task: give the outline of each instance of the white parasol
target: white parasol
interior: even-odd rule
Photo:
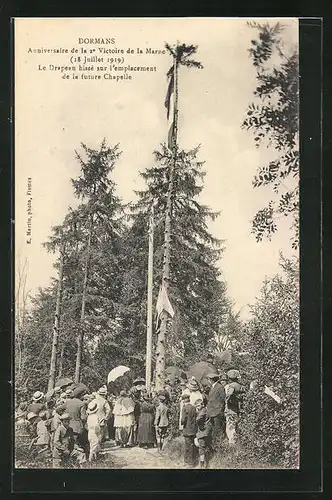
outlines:
[[[116,380],[117,379],[121,376],[125,374],[126,372],[130,371],[130,368],[127,367],[122,365],[120,365],[110,371],[108,375],[107,382],[109,383]]]

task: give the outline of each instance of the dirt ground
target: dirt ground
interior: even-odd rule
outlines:
[[[140,447],[126,448],[107,446],[102,451],[104,465],[105,467],[109,459],[112,461],[112,468],[133,469],[176,469],[183,466],[183,463],[177,460],[171,459],[163,452],[161,452],[156,448],[145,449]]]

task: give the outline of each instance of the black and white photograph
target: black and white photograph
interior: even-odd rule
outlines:
[[[14,396],[12,412],[14,432],[14,467],[23,469],[299,469],[300,438],[299,166],[299,23],[297,18],[14,18],[15,145],[15,273],[13,351]]]

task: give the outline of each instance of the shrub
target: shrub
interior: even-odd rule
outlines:
[[[281,264],[286,277],[276,276],[270,280],[266,280],[263,287],[261,297],[252,309],[252,319],[248,322],[246,330],[246,349],[251,352],[251,378],[259,380],[259,388],[248,392],[244,402],[243,412],[239,425],[239,432],[242,445],[249,459],[266,462],[274,467],[287,468],[297,468],[299,464],[299,315],[298,272],[297,263],[282,259]],[[263,392],[265,385],[271,388],[281,399],[281,405]]]

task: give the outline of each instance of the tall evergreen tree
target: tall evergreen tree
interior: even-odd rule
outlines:
[[[172,210],[172,249],[170,264],[169,297],[175,312],[172,324],[168,325],[167,357],[169,363],[184,364],[198,358],[206,349],[209,341],[213,336],[227,307],[226,286],[222,280],[217,265],[222,252],[221,243],[210,234],[207,225],[208,220],[214,220],[218,214],[213,212],[206,206],[199,203],[198,197],[203,188],[201,182],[205,174],[202,169],[203,163],[197,160],[198,147],[188,152],[179,151],[175,162]],[[148,224],[151,202],[156,199],[155,210],[154,306],[156,302],[162,273],[165,218],[170,170],[173,159],[171,151],[164,144],[159,151],[155,151],[155,164],[141,174],[147,185],[146,189],[137,193],[139,199],[133,207],[133,223],[127,234],[126,242],[128,249],[125,266],[127,270],[124,277],[122,296],[123,306],[122,318],[130,339],[129,345],[132,351],[144,355],[146,324],[146,317]]]
[[[120,153],[118,145],[112,148],[107,146],[106,141],[103,140],[99,150],[92,149],[82,143],[84,156],[76,151],[76,157],[81,167],[81,173],[78,178],[72,180],[75,194],[83,203],[80,207],[84,221],[86,235],[85,240],[85,248],[83,254],[83,270],[82,293],[80,320],[81,325],[77,337],[77,351],[75,373],[75,381],[79,382],[84,344],[84,334],[87,326],[86,313],[88,294],[94,312],[96,312],[96,304],[94,299],[98,296],[100,303],[105,297],[98,292],[106,284],[101,269],[92,279],[92,269],[99,260],[102,252],[106,245],[109,250],[116,247],[121,231],[121,223],[118,219],[122,212],[121,200],[115,195],[115,185],[110,177]],[[99,303],[98,308],[105,315],[104,304]]]
[[[118,145],[110,149],[103,140],[99,150],[93,150],[82,144],[87,159],[76,153],[81,165],[81,176],[72,181],[76,196],[83,201],[75,210],[70,208],[62,224],[53,227],[51,236],[45,246],[47,250],[53,252],[65,246],[65,253],[63,261],[63,294],[61,318],[61,327],[58,333],[61,356],[61,371],[63,375],[74,376],[78,381],[81,371],[85,381],[97,381],[101,383],[104,379],[105,373],[94,375],[98,371],[93,365],[93,356],[100,337],[108,334],[116,313],[121,287],[120,259],[123,224],[123,208],[120,200],[115,193],[115,184],[110,178],[116,160],[119,156]],[[55,264],[56,269],[60,267],[60,258]],[[76,343],[76,363],[73,358]]]

